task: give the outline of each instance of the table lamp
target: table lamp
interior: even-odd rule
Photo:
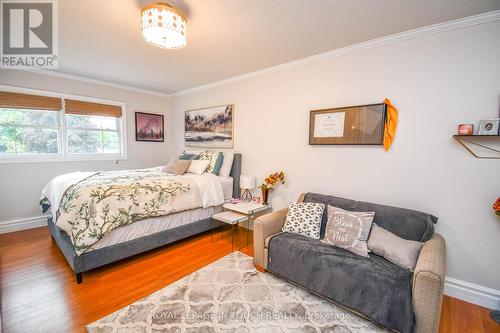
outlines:
[[[252,196],[250,190],[255,188],[256,179],[252,176],[245,176],[241,175],[240,178],[240,188],[244,190],[242,194],[241,193],[241,198],[244,202],[248,202],[252,201]]]

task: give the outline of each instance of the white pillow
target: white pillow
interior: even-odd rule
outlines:
[[[292,202],[289,206],[285,222],[282,228],[282,232],[289,232],[304,235],[316,239],[320,239],[320,233],[322,217],[325,206],[324,204],[311,202]]]
[[[233,164],[234,156],[234,152],[223,152],[223,162],[219,172],[219,176],[228,177],[230,176],[231,169]]]
[[[210,164],[210,160],[191,160],[191,163],[189,167],[186,172],[189,173],[191,173],[199,175],[203,174],[206,170],[209,164]]]

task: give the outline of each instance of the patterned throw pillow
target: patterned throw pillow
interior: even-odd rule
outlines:
[[[374,212],[354,212],[348,211],[328,205],[328,219],[326,227],[325,236],[322,242],[336,246],[364,257],[368,257],[368,251],[367,242],[371,227],[375,214]]]
[[[198,157],[199,160],[209,160],[210,162],[208,167],[207,168],[206,172],[211,173],[218,175],[219,172],[223,162],[223,154],[220,152],[202,152]]]
[[[320,238],[321,221],[325,205],[320,203],[306,202],[293,202],[289,205],[286,219],[281,231],[300,234],[306,236],[316,239]]]

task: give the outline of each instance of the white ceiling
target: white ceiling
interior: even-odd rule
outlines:
[[[165,93],[169,93],[216,81],[372,39],[437,23],[500,9],[500,0],[282,0],[174,0],[169,3],[183,10],[188,19],[188,36],[187,47],[179,50],[165,50],[148,45],[141,37],[139,22],[141,7],[156,1],[138,0],[61,0],[59,4],[59,72],[82,76]]]

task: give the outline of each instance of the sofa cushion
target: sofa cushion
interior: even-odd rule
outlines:
[[[353,200],[333,196],[314,193],[306,193],[304,197],[304,202],[315,202],[324,204],[326,208],[328,205],[340,208],[346,210],[350,210],[350,207],[356,202]],[[327,209],[323,213],[321,225],[320,238],[324,237],[326,227],[328,218]]]
[[[264,243],[264,248],[267,249],[269,247],[269,243],[272,238],[278,234],[284,233],[282,232],[278,232],[280,233],[274,234],[265,238]]]
[[[350,210],[363,211],[375,211],[374,223],[383,228],[404,239],[422,242],[429,240],[432,236],[434,232],[434,226],[433,224],[437,222],[437,217],[426,213],[409,209],[395,207],[360,201],[356,201]]]
[[[424,242],[430,239],[434,232],[434,225],[437,221],[437,217],[430,214],[414,210],[389,206],[366,202],[352,200],[333,196],[314,193],[307,193],[304,198],[304,202],[318,202],[327,205],[335,206],[350,211],[375,211],[375,216],[373,222],[385,229],[404,239]],[[327,220],[327,213],[324,212],[322,221],[321,232],[321,238],[323,238]]]
[[[412,276],[411,272],[391,263],[382,257],[372,254],[367,258],[359,256],[337,247],[333,247],[305,236],[289,233],[282,233],[273,237],[269,243],[269,257],[268,270],[308,289],[339,304],[355,311],[387,328],[405,333],[412,331],[415,322],[412,301]]]

